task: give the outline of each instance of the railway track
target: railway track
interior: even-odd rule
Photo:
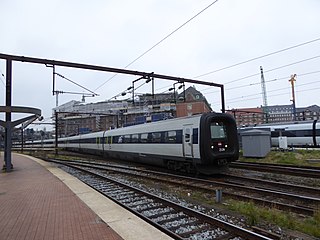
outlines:
[[[194,210],[153,194],[147,192],[125,183],[117,181],[105,173],[105,169],[98,170],[89,166],[72,164],[59,161],[53,161],[65,165],[72,169],[72,174],[77,176],[81,180],[112,200],[116,202],[123,207],[127,209],[175,239],[262,239],[275,239],[257,233],[237,226]]]
[[[221,174],[221,176],[224,182],[240,184],[246,185],[250,185],[256,187],[261,187],[259,188],[281,191],[283,191],[291,193],[296,193],[302,194],[305,196],[320,198],[320,188],[298,185],[296,184],[284,183],[277,181],[273,181],[262,179],[247,177],[231,174]]]
[[[209,192],[213,197],[216,193],[216,190],[222,189],[224,196],[245,201],[251,201],[264,206],[272,207],[301,214],[312,216],[320,204],[320,190],[297,185],[285,184],[269,181],[253,179],[229,175],[218,179],[202,179],[167,173],[159,172],[131,167],[100,163],[69,161],[74,165],[88,167],[111,172],[115,172],[119,174],[123,174],[139,178],[149,179],[157,182],[161,182],[183,187],[199,191]],[[308,189],[308,195],[304,194]]]
[[[320,168],[316,167],[299,167],[287,165],[270,164],[262,163],[237,162],[234,162],[229,165],[229,168],[233,168],[251,170],[263,172],[267,172],[274,173],[289,175],[304,177],[313,178],[320,178]]]

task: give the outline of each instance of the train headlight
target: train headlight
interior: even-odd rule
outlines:
[[[226,144],[225,147],[226,148],[229,146]]]
[[[214,146],[212,144],[211,149],[214,149]]]

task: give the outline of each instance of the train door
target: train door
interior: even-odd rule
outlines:
[[[183,126],[183,148],[184,156],[187,157],[193,157],[193,152],[192,135],[192,124],[188,124]]]
[[[112,136],[108,136],[107,138],[108,144],[108,150],[111,150],[112,148],[111,143],[112,145],[112,138],[113,140]]]

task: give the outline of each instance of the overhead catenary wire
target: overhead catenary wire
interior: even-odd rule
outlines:
[[[320,40],[320,38],[315,38],[317,39],[312,40],[302,43],[289,47],[266,54],[258,57],[252,58],[248,60],[243,61],[235,64],[215,70],[199,75],[194,78],[199,78],[205,76],[228,69],[244,64],[257,60],[263,58],[277,54],[290,50],[296,48],[309,44],[316,42]]]
[[[219,1],[217,0],[215,0],[199,12],[185,22],[177,28],[171,32],[155,44],[137,57],[123,68],[127,68],[140,59],[152,50],[163,42],[186,25],[201,14],[216,3]],[[96,88],[94,91],[96,91],[99,89],[119,74],[115,74],[112,76]]]
[[[72,83],[85,90],[91,93],[92,93],[92,95],[97,96],[99,95],[89,89],[83,86],[68,78],[64,76],[63,75],[56,72],[55,73],[56,75]]]
[[[313,57],[305,59],[295,62],[287,64],[282,66],[267,70],[264,71],[264,73],[266,73],[278,70],[284,68],[301,63],[308,61],[313,60],[320,57],[320,55],[318,55]],[[228,84],[241,81],[252,77],[258,76],[260,75],[260,71],[259,73],[252,74],[247,76],[236,79],[225,83],[224,85],[228,85]],[[205,91],[211,88],[205,88],[200,91]]]
[[[243,85],[233,87],[229,88],[225,88],[225,91],[227,91],[241,88],[246,87],[250,87],[255,85],[259,85],[261,84],[260,80],[259,82],[256,82]],[[288,79],[288,75],[287,77],[282,77],[269,80],[265,81],[267,83],[283,80],[287,80]],[[311,72],[304,73],[298,74],[296,75],[299,76],[299,77],[313,74],[317,74],[320,73],[320,71],[313,71]],[[211,89],[207,88],[201,91],[205,94],[218,93],[219,93],[219,91],[215,91],[207,92],[206,91]]]
[[[260,93],[257,93],[244,96],[232,98],[230,98],[229,97],[228,102],[229,100],[242,99],[253,96],[261,95],[261,91]],[[283,87],[285,88],[280,88],[272,90],[269,90],[268,93],[280,91],[285,90],[291,89],[291,87]],[[299,85],[299,87],[303,86],[318,83],[316,82],[310,82],[308,83],[304,83]]]
[[[244,101],[254,100],[256,99],[260,99],[260,97],[253,98],[249,98],[252,96],[256,96],[261,95],[261,91],[260,93],[257,93],[243,96],[239,97],[231,98],[227,98],[226,101],[227,104]],[[310,72],[298,74],[296,75],[300,77],[319,73],[320,73],[320,71],[313,71],[311,72]],[[319,81],[311,81],[313,82],[303,83],[298,85],[298,89],[299,88],[302,86],[319,83]],[[288,87],[284,87],[286,88],[275,89],[273,90],[269,90],[268,93],[285,90],[289,90],[292,88]],[[283,78],[279,78],[267,81],[269,82],[286,79],[287,81],[288,77],[281,77]],[[290,94],[290,90],[288,93],[275,95],[268,95],[268,97],[276,96],[281,95]],[[211,103],[214,105],[219,104],[219,101]],[[207,93],[204,94],[210,94],[215,93],[217,92],[209,92]],[[253,83],[255,84],[250,84],[250,86],[252,85],[261,84],[259,83]],[[301,92],[306,90],[299,90],[295,92]],[[226,91],[233,89],[235,88],[228,89],[227,87]],[[240,87],[244,87],[246,85],[244,85]],[[235,101],[230,101],[230,100],[234,100]],[[248,84],[247,87],[249,86]],[[310,91],[312,90],[311,88]]]
[[[245,101],[251,100],[260,99],[260,97],[255,97],[257,98],[240,99],[242,100],[230,101],[230,102],[228,101],[227,103],[231,103]],[[306,89],[302,90],[298,90],[295,92],[303,92],[316,90],[320,89],[320,87],[318,87],[316,88]],[[290,92],[286,93],[272,95],[268,95],[268,97],[280,96],[285,95],[290,95]]]
[[[232,101],[229,101],[227,102],[228,104],[233,103],[245,101],[256,100],[256,99],[260,99],[262,97],[257,97],[253,98],[249,98]],[[282,93],[278,94],[268,95],[268,97],[273,97],[286,95],[290,95],[290,92],[286,93]],[[320,87],[316,87],[318,88],[314,88],[301,90],[295,91],[298,92],[304,92],[316,90],[320,89]],[[214,103],[213,106],[218,105],[218,103]]]
[[[110,100],[115,98],[115,99],[120,96],[125,96],[121,94],[126,93],[132,93],[132,91],[128,91],[128,89],[124,90],[126,91],[123,91],[109,99],[107,100],[110,101]],[[143,83],[142,83],[138,86],[133,89],[134,91],[140,88],[141,87],[147,83],[145,82]]]
[[[312,57],[288,64],[278,67],[268,70],[264,71],[264,73],[270,72],[284,68],[294,65],[304,62],[308,61],[313,60],[320,57],[320,55],[318,55],[313,57]],[[230,81],[225,83],[225,85],[236,82],[249,78],[260,75],[260,73],[255,73],[257,74],[254,74],[237,79]]]

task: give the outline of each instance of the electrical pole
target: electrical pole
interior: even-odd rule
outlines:
[[[4,152],[5,170],[6,172],[10,172],[12,169],[12,158],[11,154],[12,142],[12,120],[11,109],[10,109],[12,105],[12,60],[13,59],[10,58],[6,59],[6,107],[10,110],[5,112],[5,119],[6,123],[5,128]]]
[[[294,84],[295,80],[296,82],[295,76],[296,78],[296,74],[292,74],[294,75],[291,75],[291,79],[288,81],[291,83],[292,91],[292,98],[291,102],[292,100],[293,110],[293,121],[296,121],[296,110],[295,99]]]

